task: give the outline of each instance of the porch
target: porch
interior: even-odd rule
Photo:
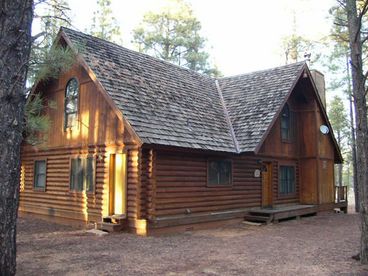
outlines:
[[[285,205],[275,206],[271,208],[252,208],[245,217],[246,221],[266,223],[267,224],[272,222],[277,223],[281,220],[285,219],[294,218],[299,219],[301,216],[314,215],[318,212],[318,206],[314,205],[301,205]]]
[[[346,186],[335,186],[335,201],[334,208],[338,208],[339,209],[345,213],[347,213],[348,205],[348,187]]]
[[[314,215],[319,211],[337,209],[347,214],[348,203],[347,186],[335,186],[334,201],[333,203],[324,204],[316,205],[305,205],[301,204],[289,205],[278,205],[268,208],[256,207],[258,208],[252,208],[245,216],[245,221],[265,223],[267,224],[272,222],[277,223],[281,220],[285,219],[294,218],[299,219],[303,216]]]

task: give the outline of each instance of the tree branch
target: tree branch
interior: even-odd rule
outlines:
[[[31,39],[32,44],[40,37],[44,36],[46,33],[45,32],[41,32],[39,33],[34,36],[32,36],[32,41]]]
[[[368,9],[368,0],[366,0],[366,2],[365,0],[362,8],[358,15],[358,27],[357,31],[355,35],[354,41],[357,41],[358,37],[360,34],[362,26],[362,20],[363,16],[367,13]]]

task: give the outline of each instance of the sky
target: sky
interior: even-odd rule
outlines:
[[[195,15],[202,25],[202,35],[207,38],[207,49],[211,56],[211,61],[216,64],[222,73],[226,76],[239,74],[273,67],[285,64],[285,58],[282,49],[282,38],[292,33],[295,19],[297,33],[305,38],[318,41],[327,35],[331,27],[331,21],[328,17],[328,9],[335,4],[335,0],[264,0],[260,1],[250,0],[187,0],[192,6]],[[128,48],[135,49],[131,43],[132,31],[140,22],[147,11],[158,11],[168,0],[112,0],[113,12],[121,28],[122,34],[123,46]],[[83,31],[91,25],[93,13],[97,6],[94,0],[69,0],[74,28]]]

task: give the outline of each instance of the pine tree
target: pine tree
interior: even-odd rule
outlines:
[[[347,141],[344,138],[348,137],[348,124],[347,117],[343,101],[339,96],[335,96],[330,103],[328,110],[328,116],[332,125],[335,134],[337,139],[337,142],[342,152],[346,151],[345,150]],[[338,186],[342,186],[343,178],[343,164],[338,164],[337,167],[338,168],[337,179]]]
[[[173,6],[164,7],[162,11],[158,13],[149,12],[145,14],[142,23],[133,31],[134,37],[133,42],[137,45],[138,51],[147,53],[161,59],[166,60],[189,69],[209,75],[218,76],[221,74],[215,66],[211,66],[209,62],[209,55],[205,50],[206,39],[200,34],[201,28],[201,24],[194,15],[190,5],[181,0],[176,0]]]
[[[36,84],[40,81],[46,81],[53,78],[57,78],[61,72],[67,70],[75,62],[74,55],[70,49],[62,46],[54,44],[54,40],[61,26],[71,26],[71,20],[69,14],[70,10],[67,2],[63,0],[48,0],[39,5],[34,14],[39,20],[41,31],[32,45],[29,65],[28,78],[28,83],[32,85]],[[29,88],[32,92],[27,93],[27,98],[25,108],[25,124],[24,137],[27,142],[32,145],[37,145],[43,143],[45,138],[43,134],[48,130],[51,123],[48,116],[44,115],[42,112],[46,106],[42,96],[42,91],[34,91]],[[46,107],[54,108],[53,102],[49,102]]]
[[[347,26],[346,24],[347,20],[347,15],[345,10],[340,6],[338,5],[331,8],[329,12],[333,19],[334,23],[331,30],[330,43],[333,49],[328,57],[326,65],[330,72],[332,77],[330,85],[331,90],[343,89],[343,92],[346,94],[349,101],[349,114],[350,136],[351,138],[349,142],[350,150],[347,155],[351,157],[351,162],[353,171],[352,173],[355,201],[355,211],[359,213],[359,196],[357,176],[356,137],[354,111],[354,101],[351,86],[351,75],[349,53],[349,42]],[[350,159],[346,159],[346,161],[350,161]]]
[[[0,275],[15,275],[16,271],[16,224],[19,199],[20,163],[20,148],[22,140],[24,105],[24,94],[25,90],[29,56],[32,39],[31,34],[31,26],[33,18],[33,0],[3,0],[1,5],[0,30],[0,132],[0,213]]]
[[[111,0],[97,0],[97,9],[94,14],[92,21],[92,25],[89,31],[91,35],[98,37],[102,39],[114,42],[120,44],[122,44],[120,28],[115,17],[113,16],[113,12],[111,6]]]
[[[366,81],[367,81],[368,71],[365,71],[363,60],[363,47],[368,39],[368,31],[366,23],[367,22],[368,0],[344,0],[339,2],[347,16],[347,24],[351,62],[352,82],[352,88],[354,100],[356,123],[357,166],[360,207],[361,223],[361,245],[359,257],[363,264],[368,264],[368,134],[367,105],[366,96],[368,92]]]

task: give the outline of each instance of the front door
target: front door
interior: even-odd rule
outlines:
[[[265,162],[263,163],[262,172],[262,207],[267,208],[268,206],[268,208],[272,207],[273,203],[273,199],[272,182],[272,163],[270,162]]]
[[[127,195],[126,191],[127,169],[127,162],[125,153],[111,154],[110,159],[109,183],[110,181],[109,190],[109,215],[122,215],[126,214]]]

